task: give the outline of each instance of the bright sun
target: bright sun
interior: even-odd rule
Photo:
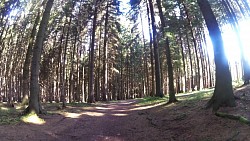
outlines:
[[[237,35],[233,29],[232,29],[231,25],[226,25],[222,27],[223,33],[222,37],[223,35],[224,44],[226,49],[226,53],[228,58],[231,63],[240,61],[240,50],[239,46],[240,46],[237,36]],[[250,20],[246,20],[244,21],[240,21],[239,23],[240,31],[239,29],[240,40],[242,45],[244,49],[245,56],[247,57],[248,62],[250,62],[250,58],[248,54],[250,52],[249,43],[248,44],[249,40],[250,28],[248,25],[250,24]]]

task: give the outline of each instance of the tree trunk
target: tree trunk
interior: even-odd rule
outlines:
[[[103,55],[103,68],[102,73],[103,71],[102,75],[103,77],[102,92],[102,100],[105,101],[107,100],[107,84],[108,86],[107,82],[108,78],[107,77],[107,49],[108,33],[108,26],[109,10],[109,1],[107,1],[106,10],[105,18],[104,37]]]
[[[87,102],[89,103],[93,103],[95,102],[94,93],[94,55],[95,41],[95,37],[97,19],[97,6],[98,0],[95,2],[94,11],[94,16],[92,26],[93,26],[92,28],[92,32],[90,46],[90,52],[89,69],[89,87],[88,98]]]
[[[249,16],[250,16],[250,10],[249,1],[247,0],[242,0],[243,3],[246,9]]]
[[[222,0],[222,2],[226,10],[226,12],[230,20],[230,24],[232,25],[235,32],[237,36],[238,43],[240,48],[241,57],[241,61],[243,69],[243,77],[244,85],[245,85],[249,84],[250,76],[250,66],[247,60],[247,58],[245,54],[244,55],[244,50],[240,36],[240,32],[238,27],[239,25],[237,17],[234,12],[231,6],[230,7],[230,3],[226,0]]]
[[[189,37],[187,33],[186,34],[186,39],[188,50],[189,59],[190,63],[190,72],[191,74],[190,79],[191,83],[190,81],[191,90],[194,91],[195,90],[194,87],[194,82],[193,73],[194,75],[193,70],[193,66],[192,55],[191,48],[189,42]]]
[[[75,33],[76,32],[78,31],[74,31],[75,36],[74,34],[74,37],[73,48],[71,52],[71,63],[70,68],[69,83],[70,81],[69,88],[69,97],[72,96],[73,98],[74,103],[75,101],[77,96],[75,95],[74,86],[75,82],[74,81],[74,74],[73,76],[74,72],[74,61],[76,49],[77,35],[77,33]],[[72,102],[72,99],[69,98],[69,102]],[[77,80],[76,84],[78,82]],[[78,88],[78,85],[77,86]]]
[[[149,0],[149,7],[151,15],[152,29],[153,33],[152,31],[153,39],[154,52],[155,68],[155,73],[156,89],[156,96],[161,97],[163,97],[161,82],[160,69],[160,68],[159,51],[157,41],[157,36],[156,38],[157,34],[156,27],[155,19],[154,15],[155,17],[154,11],[153,4],[152,0]],[[170,73],[169,75],[171,75]]]
[[[147,55],[147,49],[145,41],[144,29],[142,26],[142,30],[143,44],[143,68],[144,72],[143,77],[144,75],[143,79],[144,77],[143,86],[144,91],[143,94],[145,94],[142,96],[148,96],[149,88],[149,79],[148,70]],[[143,24],[142,15],[140,11],[140,20],[141,24]]]
[[[46,30],[50,16],[50,12],[53,5],[54,0],[48,0],[47,4],[46,5],[45,10],[43,14],[42,20],[41,20],[34,47],[32,60],[31,67],[31,72],[30,91],[30,96],[29,105],[24,112],[29,113],[33,111],[38,114],[43,112],[41,110],[39,95],[40,91],[40,89],[38,79],[39,78],[40,64],[41,56],[42,52],[43,42]]]
[[[161,22],[161,29],[163,33],[163,39],[164,37],[166,41],[166,48],[165,46],[166,52],[166,56],[168,69],[169,85],[169,102],[167,103],[172,103],[177,101],[176,96],[175,98],[174,82],[174,77],[173,77],[174,75],[173,70],[172,59],[170,49],[169,40],[167,36],[165,37],[165,30],[164,30],[166,27],[166,22],[164,18],[163,12],[162,11],[161,0],[156,0],[159,11],[160,18]]]
[[[155,83],[154,78],[155,80],[154,74],[155,76],[154,67],[154,63],[153,59],[154,57],[152,45],[153,40],[152,37],[152,32],[150,26],[151,28],[150,20],[151,22],[150,17],[150,13],[148,4],[147,0],[146,0],[147,4],[147,15],[148,19],[149,33],[150,38],[149,45],[150,51],[150,55],[151,71],[151,78],[152,76],[151,81],[152,84],[151,89],[150,96],[154,96],[155,94]]]
[[[188,91],[187,90],[187,85],[186,87],[187,82],[186,67],[185,56],[183,43],[181,31],[179,31],[179,37],[181,49],[182,60],[183,64],[184,79],[184,85],[183,83],[184,87],[184,92]]]
[[[188,9],[185,4],[184,2],[182,3],[187,17],[188,26],[190,30],[193,43],[194,44],[195,54],[197,66],[196,78],[197,82],[196,80],[197,84],[197,90],[200,90],[200,65],[199,61],[197,48],[198,48],[194,33],[192,26],[192,24],[191,19],[189,14]],[[193,91],[193,88],[192,89]]]
[[[40,12],[38,12],[35,22],[33,26],[33,27],[29,40],[28,48],[26,54],[25,60],[23,68],[23,85],[22,90],[23,94],[22,101],[22,105],[24,105],[28,103],[29,89],[29,83],[30,65],[32,54],[32,48],[34,44],[34,40],[36,33],[36,29],[40,19]]]
[[[209,101],[207,105],[208,108],[212,106],[213,107],[213,111],[217,111],[221,106],[229,106],[231,107],[236,106],[233,92],[231,75],[229,69],[228,61],[225,54],[221,32],[219,28],[219,26],[213,13],[210,5],[208,1],[206,0],[197,0],[198,4],[203,15],[209,32],[210,38],[211,38],[214,50],[214,54],[216,70],[216,77],[215,88],[214,93],[212,97]]]

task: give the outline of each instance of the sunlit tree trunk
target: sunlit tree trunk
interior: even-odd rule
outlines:
[[[108,26],[109,10],[109,1],[107,1],[106,8],[105,18],[104,33],[104,39],[103,54],[103,67],[102,74],[103,78],[102,91],[102,100],[105,101],[107,100],[107,94],[108,90],[107,87],[108,83],[107,72],[107,49],[108,33]]]
[[[184,92],[188,91],[187,90],[187,86],[186,85],[187,81],[186,68],[185,56],[183,42],[181,31],[179,31],[179,35],[180,45],[182,58],[183,68],[184,81],[183,85],[184,87]]]
[[[242,0],[243,3],[246,9],[249,16],[250,16],[250,10],[249,1],[247,0]]]
[[[4,49],[3,40],[4,37],[3,36],[5,31],[7,33],[9,29],[10,25],[7,25],[9,18],[9,17],[8,15],[3,26],[0,33],[0,46],[1,44],[0,51],[0,60],[2,57],[2,53]],[[1,22],[3,25],[3,21],[4,17],[3,15]]]
[[[234,30],[237,36],[238,43],[240,48],[241,55],[241,59],[243,71],[243,77],[244,85],[245,85],[249,84],[250,76],[250,66],[247,60],[247,58],[245,54],[244,53],[244,49],[243,47],[241,38],[239,33],[240,33],[239,25],[237,17],[234,12],[232,7],[231,7],[229,2],[226,0],[222,0],[222,2],[226,10],[226,12],[230,20],[230,24],[231,23]]]
[[[240,3],[238,2],[240,1],[235,1],[240,10],[241,14],[245,17],[243,18],[246,18],[246,14],[244,9]]]
[[[26,54],[26,55],[23,67],[23,79],[22,88],[23,86],[22,91],[23,95],[22,100],[22,104],[27,104],[28,100],[29,92],[29,82],[30,78],[29,80],[30,72],[30,65],[32,54],[32,48],[34,44],[34,41],[36,33],[36,29],[40,19],[40,12],[38,12],[35,22],[32,29],[31,34],[29,38],[29,42],[28,47]]]
[[[211,66],[212,66],[210,62],[210,57],[208,53],[208,50],[206,49],[204,49],[208,47],[206,40],[207,41],[206,37],[204,32],[202,32],[202,39],[204,43],[205,46],[203,49],[204,54],[205,58],[206,72],[207,76],[206,74],[207,83],[207,87],[209,88],[213,87],[213,83],[212,76],[213,74],[210,72],[212,71]]]
[[[50,13],[54,0],[48,0],[47,4],[46,5],[45,10],[43,14],[42,20],[41,20],[39,28],[36,39],[33,51],[33,54],[31,66],[31,72],[30,91],[30,95],[29,106],[27,107],[25,112],[27,112],[28,113],[33,111],[38,114],[42,112],[41,109],[39,96],[40,92],[39,82],[38,82],[40,67],[41,54],[42,52],[43,42],[47,25],[50,17]]]
[[[206,57],[204,53],[204,48],[203,50],[204,46],[202,44],[202,34],[200,30],[199,31],[199,39],[198,43],[199,41],[200,50],[199,52],[200,54],[201,68],[202,66],[201,70],[202,68],[201,76],[202,82],[202,86],[203,88],[207,88],[209,86],[207,86],[206,71],[206,67],[205,63],[206,59],[205,57]]]
[[[216,77],[215,88],[214,93],[212,97],[209,101],[207,105],[207,107],[213,107],[213,111],[217,111],[221,106],[228,106],[233,107],[231,106],[236,106],[234,97],[233,92],[231,75],[229,69],[228,61],[225,54],[222,37],[221,32],[219,28],[219,26],[213,13],[209,3],[207,0],[197,0],[198,4],[205,19],[206,24],[209,31],[210,38],[211,38],[214,50],[215,63],[216,69]]]
[[[143,80],[144,78],[143,85],[145,93],[143,93],[144,95],[149,96],[149,78],[148,69],[147,54],[147,49],[145,41],[144,29],[142,26],[142,30],[143,44],[143,65],[144,75]],[[140,12],[140,20],[141,24],[143,24],[142,15]]]
[[[78,94],[78,93],[75,94],[74,88],[74,84],[78,82],[79,81],[75,82],[74,81],[74,77],[73,75],[75,70],[74,69],[74,62],[76,61],[74,61],[76,50],[77,33],[77,31],[74,31],[75,36],[74,34],[73,50],[72,48],[71,53],[71,59],[70,57],[71,63],[70,68],[69,81],[69,102],[73,102],[72,101],[73,98],[74,103],[76,101]],[[70,97],[70,96],[72,96],[72,100]]]

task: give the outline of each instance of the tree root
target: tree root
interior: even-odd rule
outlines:
[[[235,140],[235,139],[239,134],[241,132],[237,131],[232,137],[226,140],[227,141],[231,141]]]
[[[249,120],[242,116],[231,115],[226,113],[218,112],[216,112],[215,115],[219,117],[226,118],[234,120],[237,120],[241,122],[242,123],[246,124],[250,126],[250,120]]]
[[[21,113],[22,117],[24,115],[30,114],[33,110],[31,110],[29,106]],[[46,111],[42,109],[41,105],[39,104],[40,105],[39,108],[39,112],[36,114],[41,114],[45,115],[48,113]]]

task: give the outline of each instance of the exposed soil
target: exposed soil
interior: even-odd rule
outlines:
[[[218,117],[214,115],[210,109],[207,110],[203,108],[207,101],[208,100],[184,101],[169,105],[162,103],[152,105],[140,106],[137,104],[139,100],[128,100],[124,101],[107,103],[98,103],[93,106],[87,107],[67,107],[62,114],[50,114],[41,116],[46,122],[45,124],[39,125],[25,123],[21,122],[16,125],[0,125],[0,141],[33,141],[37,140],[42,141],[124,141],[204,141],[229,141],[233,140],[242,141],[250,141],[250,126],[234,120]],[[250,85],[236,90],[235,95],[241,99],[236,99],[237,107],[231,108],[221,108],[220,111],[236,115],[240,115],[250,119]]]

